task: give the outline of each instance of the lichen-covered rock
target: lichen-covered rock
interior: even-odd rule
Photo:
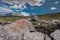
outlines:
[[[26,19],[23,19],[19,20],[15,22],[4,26],[0,26],[0,40],[44,40],[44,37],[46,40],[50,40],[50,39],[47,35],[45,36],[45,34],[37,32],[36,31],[34,27],[31,22],[30,22]],[[30,32],[30,31],[34,31],[35,32]]]
[[[33,33],[28,33],[24,35],[24,40],[51,40],[47,35],[40,32],[41,33],[37,32],[31,32]]]
[[[0,30],[0,37],[1,39],[0,40],[2,39],[3,40],[22,40],[23,39],[23,35],[24,33],[29,31],[32,30],[32,31],[35,30],[33,26],[29,21],[25,19],[20,19],[22,20],[19,20],[13,23],[6,25],[2,27],[1,25]]]
[[[52,37],[56,40],[60,40],[60,30],[58,30],[60,29],[56,30],[52,33],[51,34]]]

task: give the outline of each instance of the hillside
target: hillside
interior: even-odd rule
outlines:
[[[54,13],[52,14],[51,14],[39,15],[37,16],[42,20],[46,20],[55,19],[60,20],[60,13]],[[17,16],[5,17],[3,16],[2,18],[0,15],[0,19],[2,19],[8,21],[13,21],[18,20],[24,18],[29,18],[25,16],[26,17],[22,16]]]
[[[45,20],[55,19],[60,20],[60,13],[52,13],[50,14],[40,15],[39,18]]]

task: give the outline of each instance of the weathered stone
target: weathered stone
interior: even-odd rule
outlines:
[[[56,40],[60,40],[60,30],[55,30],[52,34],[51,32],[51,36]]]
[[[2,39],[3,40],[44,40],[44,38],[45,38],[47,39],[45,40],[50,40],[50,39],[46,34],[46,37],[45,36],[45,34],[37,32],[36,31],[34,27],[31,22],[26,19],[23,19],[19,20],[13,23],[6,25],[2,27],[1,25],[0,30],[0,36]],[[29,32],[32,31],[34,32]]]

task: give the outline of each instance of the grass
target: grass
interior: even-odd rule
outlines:
[[[17,16],[18,17],[14,16],[12,17],[0,17],[0,20],[9,21],[14,21],[22,19],[26,19],[28,17],[19,16],[21,17]]]
[[[60,13],[55,13],[57,14],[52,14],[40,15],[39,18],[43,20],[47,20],[54,19],[60,20]]]
[[[49,14],[41,15],[37,16],[42,20],[46,20],[55,19],[60,20],[60,13],[54,13],[56,14],[52,13],[54,14]],[[27,18],[29,17],[19,16],[14,16],[10,17],[0,17],[0,19],[2,19],[6,21],[14,21],[26,18]]]

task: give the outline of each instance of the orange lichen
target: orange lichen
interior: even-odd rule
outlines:
[[[25,28],[23,27],[27,24],[27,20],[25,19],[20,20],[15,22],[16,27]]]
[[[16,30],[9,29],[7,30],[9,35],[12,35],[18,31]]]

